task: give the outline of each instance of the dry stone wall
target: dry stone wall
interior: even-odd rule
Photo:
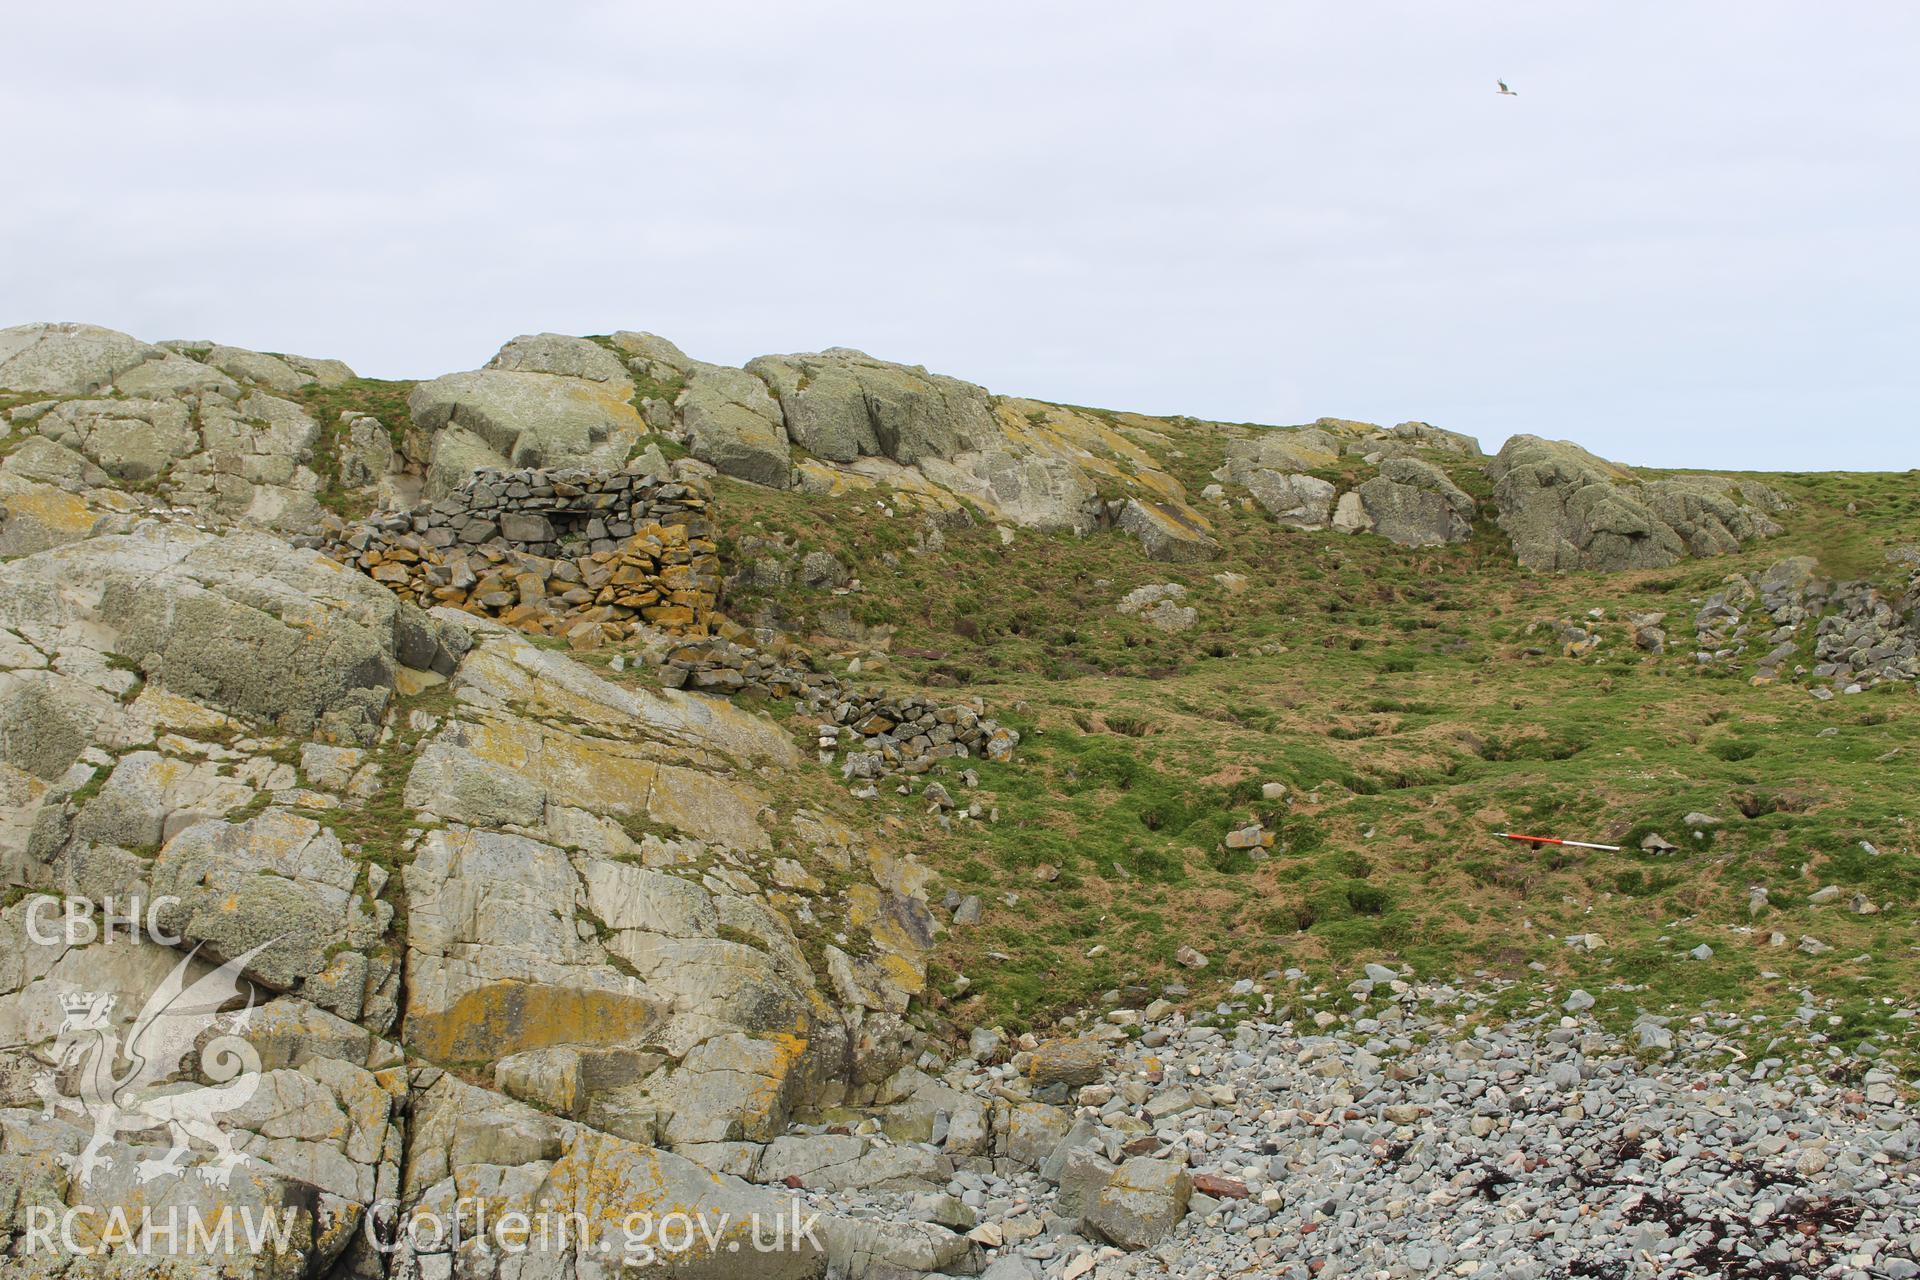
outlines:
[[[1020,735],[986,716],[980,703],[944,706],[918,697],[859,690],[815,665],[810,654],[771,632],[761,642],[718,612],[722,571],[708,516],[710,490],[694,475],[532,469],[479,472],[446,496],[408,512],[378,514],[332,539],[314,540],[323,550],[425,607],[448,605],[503,621],[523,631],[566,637],[571,648],[589,649],[658,631],[680,639],[671,649],[647,651],[638,659],[659,667],[663,686],[793,701],[822,719],[819,746],[823,760],[845,751],[844,773],[861,792],[888,775],[924,773],[944,758],[1010,759]]]
[[[761,644],[745,643],[754,634],[723,617],[714,637],[691,640],[644,659],[658,666],[663,686],[726,694],[743,692],[772,700],[792,700],[796,709],[817,718],[817,749],[821,763],[837,763],[858,797],[872,798],[875,783],[899,775],[922,775],[947,759],[1010,760],[1021,739],[1018,731],[988,716],[984,702],[976,697],[957,704],[941,704],[921,695],[859,688],[830,672],[816,670],[811,655],[776,633],[760,633]]]
[[[427,607],[448,605],[501,620],[523,631],[557,636],[582,649],[618,641],[648,628],[689,636],[706,636],[713,625],[721,584],[720,563],[707,515],[711,494],[699,477],[649,474],[636,470],[481,470],[443,497],[405,512],[379,514],[316,544],[338,560],[359,568],[403,597]]]

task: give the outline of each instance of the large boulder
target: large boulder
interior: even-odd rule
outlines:
[[[609,338],[613,346],[625,356],[629,368],[641,376],[660,383],[674,383],[688,372],[695,362],[671,341],[658,335],[642,331],[618,331]]]
[[[1463,542],[1471,538],[1476,503],[1436,465],[1411,457],[1392,457],[1382,463],[1378,475],[1360,485],[1356,490],[1370,530],[1402,546],[1417,547]]]
[[[210,393],[238,399],[242,386],[231,376],[217,368],[176,352],[139,365],[119,375],[113,385],[119,391],[134,398],[181,398]]]
[[[626,388],[625,396],[632,396],[632,379],[622,357],[591,339],[566,335],[544,333],[518,337],[507,343],[487,365],[489,369],[552,374],[585,379]]]
[[[1250,439],[1230,440],[1226,446],[1226,462],[1213,475],[1219,481],[1244,485],[1255,472],[1297,473],[1337,465],[1342,445],[1328,430],[1315,426],[1308,427],[1264,429]]]
[[[797,445],[823,458],[844,464],[862,456],[879,456],[910,465],[928,457],[945,458],[994,443],[999,436],[987,392],[979,386],[910,366],[881,361],[856,350],[834,347],[821,353],[759,357],[745,367],[771,385],[784,411],[787,434]]]
[[[1425,422],[1411,421],[1398,424],[1370,441],[1378,451],[1391,455],[1400,455],[1416,450],[1446,454],[1464,458],[1478,459],[1484,456],[1477,439],[1471,436],[1439,428]]]
[[[110,385],[119,376],[148,361],[162,359],[166,351],[113,330],[91,325],[68,323],[35,323],[0,329],[0,390],[48,393],[69,396],[89,395]]]
[[[1603,460],[1574,444],[1522,435],[1511,438],[1486,467],[1493,481],[1498,523],[1509,534],[1519,563],[1537,570],[1616,570],[1664,567],[1689,556],[1722,554],[1753,538],[1771,536],[1781,530],[1769,513],[1784,506],[1778,495],[1762,486],[1706,475],[1640,482],[1625,467]]]
[[[629,400],[631,383],[498,368],[449,375],[418,385],[407,401],[415,426],[433,436],[428,480],[432,491],[444,495],[480,466],[521,467],[587,466],[613,469],[624,465],[634,444],[647,429]]]
[[[743,370],[699,363],[691,366],[686,388],[676,402],[691,453],[725,474],[775,488],[790,487],[793,471],[782,408],[761,379]]]
[[[976,501],[994,516],[1025,528],[1087,532],[1096,525],[1097,487],[1085,468],[1070,458],[1035,454],[1007,448],[995,448],[961,455],[955,460],[924,458],[918,466],[928,479],[953,493]]]
[[[1115,521],[1116,526],[1137,538],[1151,560],[1173,563],[1190,563],[1211,560],[1221,555],[1221,546],[1212,538],[1210,528],[1204,519],[1189,508],[1162,502],[1150,502],[1132,498],[1125,500]]]
[[[1084,1226],[1092,1234],[1130,1251],[1148,1248],[1167,1238],[1184,1217],[1194,1189],[1191,1177],[1184,1165],[1172,1160],[1134,1156],[1123,1163],[1084,1215]]]
[[[237,380],[280,392],[293,392],[315,381],[314,377],[275,355],[218,344],[206,349],[201,362],[225,373]]]
[[[1336,488],[1332,483],[1307,474],[1288,474],[1262,468],[1248,474],[1243,482],[1256,501],[1284,527],[1306,530],[1327,528],[1335,500]]]
[[[289,732],[306,733],[320,727],[338,736],[361,737],[373,730],[391,695],[397,665],[425,667],[444,660],[432,623],[375,582],[313,551],[297,550],[267,535],[248,533],[213,536],[178,527],[149,526],[130,535],[93,538],[0,565],[0,622],[48,649],[69,648],[104,654],[135,665],[158,686],[230,712],[278,723]]]

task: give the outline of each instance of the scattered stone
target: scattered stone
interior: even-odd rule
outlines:
[[[1026,1074],[1036,1088],[1058,1085],[1074,1088],[1095,1083],[1103,1072],[1107,1057],[1106,1045],[1098,1039],[1048,1041],[1032,1051],[1026,1064]]]

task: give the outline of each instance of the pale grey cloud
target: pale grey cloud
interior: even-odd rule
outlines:
[[[0,117],[8,122],[0,216],[0,323],[52,317],[339,356],[372,374],[415,377],[477,364],[516,331],[651,328],[714,360],[842,343],[1046,398],[1237,419],[1424,418],[1497,442],[1515,430],[1569,437],[1642,464],[1909,468],[1916,458],[1920,173],[1920,9],[1894,5],[1602,3],[1370,4],[501,4],[50,6],[10,10]]]

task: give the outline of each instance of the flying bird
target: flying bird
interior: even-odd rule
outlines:
[[[1518,96],[1516,91],[1510,89],[1504,80],[1497,80],[1498,94],[1508,96]]]

